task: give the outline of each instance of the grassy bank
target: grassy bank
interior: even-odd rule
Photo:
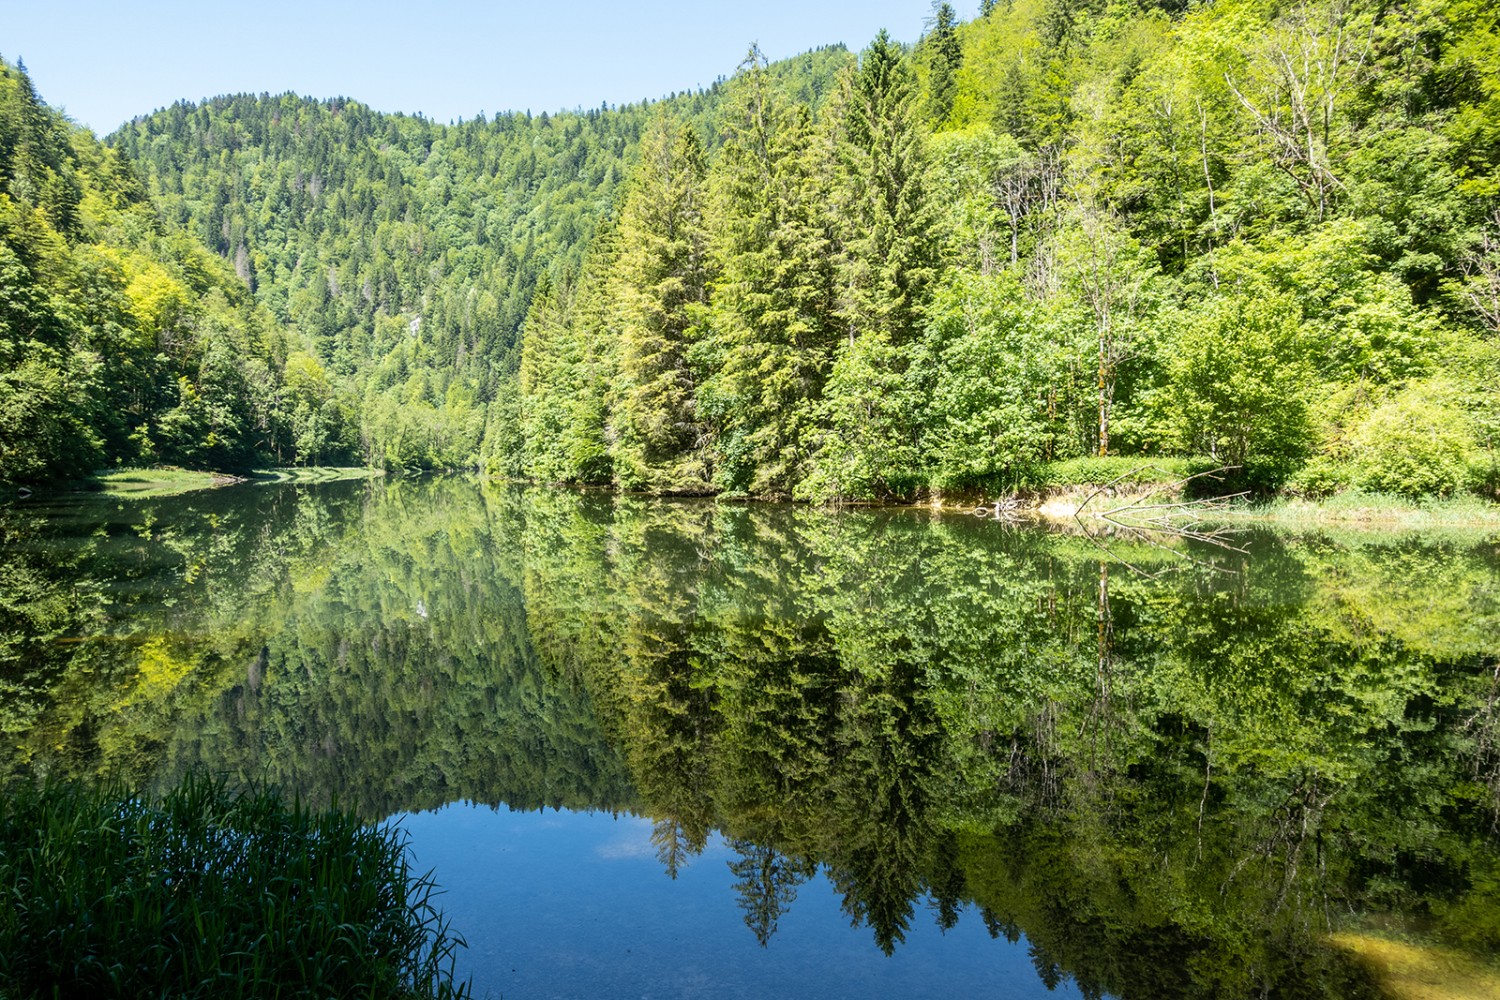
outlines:
[[[1393,1000],[1493,1000],[1500,995],[1500,967],[1480,962],[1471,957],[1439,947],[1414,943],[1368,933],[1350,931],[1334,935],[1330,939],[1333,945],[1353,956],[1366,967]]]
[[[207,488],[239,480],[211,472],[169,468],[130,468],[97,475],[94,481],[108,494],[135,497],[168,496]]]
[[[964,508],[1011,494],[1019,499],[1019,509],[1058,519],[1070,519],[1077,513],[1098,515],[1120,509],[1118,516],[1128,520],[1131,505],[1146,505],[1154,518],[1171,512],[1170,504],[1182,502],[1181,517],[1220,521],[1253,521],[1296,528],[1334,526],[1380,530],[1417,530],[1447,528],[1500,527],[1500,504],[1471,493],[1445,497],[1414,497],[1349,489],[1317,499],[1296,496],[1236,497],[1231,503],[1192,507],[1188,504],[1239,493],[1246,488],[1232,473],[1217,469],[1206,459],[1111,457],[1074,459],[1045,464],[1026,471],[1007,490],[951,492],[940,498],[943,507]]]
[[[290,996],[389,997],[463,997],[468,989],[451,981],[456,940],[432,902],[434,883],[409,871],[404,835],[391,827],[369,827],[347,812],[288,806],[269,792],[232,792],[219,782],[192,776],[160,798],[60,784],[14,786],[0,803],[0,995],[16,1000],[57,996],[227,998]]]
[[[1500,505],[1472,495],[1418,500],[1400,496],[1351,490],[1321,499],[1277,498],[1261,503],[1237,505],[1230,513],[1233,518],[1258,520],[1293,526],[1331,525],[1407,529],[1480,526],[1500,527]]]
[[[108,494],[132,497],[148,497],[169,496],[192,491],[249,481],[283,483],[323,483],[354,479],[369,478],[383,474],[381,470],[358,467],[299,467],[257,470],[244,476],[234,476],[216,472],[189,470],[177,468],[136,468],[113,471],[97,475],[92,481]]]

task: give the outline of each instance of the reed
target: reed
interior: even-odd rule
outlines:
[[[193,774],[160,797],[60,783],[24,784],[8,789],[0,810],[0,997],[215,997],[466,997],[469,986],[452,982],[456,949],[463,945],[433,903],[436,887],[430,875],[413,875],[403,832],[393,825],[370,826],[338,808],[314,810],[263,789],[233,791],[220,781]]]

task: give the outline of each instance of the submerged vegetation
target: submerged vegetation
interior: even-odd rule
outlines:
[[[342,809],[285,805],[272,791],[231,791],[222,783],[191,774],[160,797],[59,782],[11,782],[0,807],[0,993],[9,998],[164,996],[187,998],[310,996],[405,998],[464,998],[468,988],[452,982],[454,951],[460,944],[433,905],[434,883],[409,871],[404,835],[391,826],[372,827]]]

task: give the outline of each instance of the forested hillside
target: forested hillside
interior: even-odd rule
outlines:
[[[163,213],[222,255],[277,318],[299,332],[355,403],[360,417],[360,454],[372,464],[399,467],[465,466],[477,463],[487,427],[514,422],[521,327],[537,285],[571,282],[600,220],[608,215],[629,173],[650,108],[641,104],[553,114],[511,113],[445,125],[417,116],[381,114],[352,100],[262,95],[223,96],[200,105],[180,103],[123,128],[110,141],[138,166]],[[829,48],[780,64],[778,78],[811,103],[829,86],[834,69],[853,58],[843,48]],[[721,96],[718,87],[661,102],[707,130]]]
[[[162,225],[128,161],[44,105],[23,69],[0,62],[0,483],[78,478],[111,464],[167,462],[220,470],[340,457],[338,450],[316,442],[338,441],[346,418],[317,359],[300,350],[225,263],[175,226]]]
[[[121,308],[152,367],[104,379],[113,392],[150,384],[149,398],[86,410],[78,352],[124,363],[79,332],[100,320],[73,306],[74,333],[31,337],[31,363],[59,373],[53,395],[11,388],[8,400],[64,398],[55,446],[6,434],[5,448],[59,453],[0,469],[0,479],[140,457],[210,465],[355,459],[392,467],[481,466],[508,477],[673,492],[831,499],[916,497],[932,490],[1014,487],[1047,461],[1085,456],[1184,456],[1241,468],[1247,486],[1318,494],[1349,486],[1419,495],[1500,491],[1500,15],[1482,0],[1133,3],[989,0],[969,24],[938,3],[925,36],[909,49],[882,35],[857,57],[834,47],[768,66],[755,50],[727,83],[655,103],[547,115],[509,114],[446,125],[337,100],[242,95],[164,109],[111,136],[112,155],[52,115],[7,70],[7,106],[36,108],[52,145],[3,145],[7,244],[88,258],[104,244],[151,257],[181,292],[168,312]],[[76,273],[13,250],[49,303],[85,302]],[[149,303],[142,264],[119,264],[117,285],[131,303]],[[71,183],[81,193],[79,221],[57,214]],[[233,412],[238,427],[220,432],[214,407]],[[7,402],[9,427],[29,420]]]

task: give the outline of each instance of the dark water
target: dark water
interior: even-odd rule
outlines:
[[[160,500],[62,499],[0,509],[0,769],[162,783],[193,767],[266,781],[379,818],[402,815],[420,865],[435,868],[479,996],[873,996],[1366,997],[1382,991],[1349,942],[1392,936],[1482,957],[1500,948],[1500,537],[1239,534],[1226,545],[1173,537],[1097,537],[904,510],[842,512],[624,499],[441,480],[238,487]]]

